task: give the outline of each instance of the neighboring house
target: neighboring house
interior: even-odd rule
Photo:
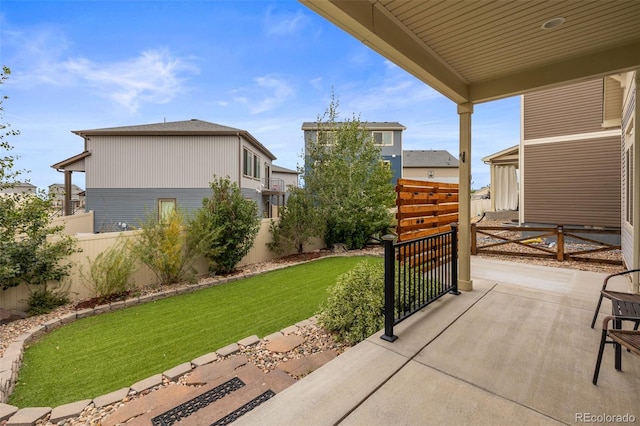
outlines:
[[[592,227],[608,227],[619,228],[621,223],[620,123],[623,91],[618,77],[607,77],[523,95],[521,104],[522,114],[522,130],[520,146],[520,222],[530,224],[559,224]]]
[[[514,211],[518,209],[519,193],[519,186],[517,174],[519,167],[519,145],[516,145],[485,157],[481,160],[486,164],[490,165],[490,187],[491,211],[511,210]]]
[[[373,140],[376,145],[381,147],[381,159],[389,164],[393,174],[392,181],[395,185],[398,179],[402,177],[403,168],[402,161],[402,132],[407,128],[398,122],[362,122],[361,124],[366,131],[370,131]],[[305,151],[309,142],[317,140],[318,122],[304,122],[301,129],[304,131]],[[342,123],[336,123],[338,126]]]
[[[403,153],[403,159],[402,174],[403,178],[448,183],[459,183],[459,161],[446,150],[405,150]]]
[[[8,188],[0,189],[0,196],[6,194],[37,194],[37,187],[32,184],[25,182],[15,182],[15,184]]]
[[[86,211],[94,210],[94,231],[99,232],[120,230],[139,226],[149,214],[162,218],[163,214],[176,208],[189,211],[201,207],[203,198],[213,195],[209,185],[214,176],[223,177],[227,176],[240,187],[245,198],[253,200],[257,203],[260,216],[270,217],[272,196],[284,195],[285,188],[272,188],[271,173],[274,155],[247,131],[199,120],[193,120],[77,131],[72,132],[84,139],[84,149],[82,153],[53,165],[55,169],[65,173],[65,185],[70,185],[72,172],[86,172]]]
[[[63,184],[57,183],[49,185],[49,192],[53,197],[53,207],[64,212],[65,192],[65,185]],[[85,203],[84,191],[76,185],[72,183],[71,188],[71,211],[74,212],[80,209],[84,209]]]
[[[503,204],[497,200],[500,194],[511,200],[518,190],[501,178],[507,168],[520,168],[519,218],[522,224],[560,224],[589,227],[620,228],[623,259],[630,269],[639,263],[640,251],[638,201],[640,190],[637,170],[640,170],[640,154],[635,146],[637,113],[635,99],[637,79],[636,71],[603,78],[523,95],[521,103],[522,115],[522,131],[520,144],[484,158],[483,161],[491,166],[491,199],[496,201],[491,210],[500,210]]]
[[[278,212],[281,207],[285,205],[289,192],[289,187],[298,187],[298,182],[299,172],[272,164],[271,171],[271,177],[268,190],[276,191],[276,194],[270,197],[271,210],[272,212],[271,217],[275,217],[279,216]]]

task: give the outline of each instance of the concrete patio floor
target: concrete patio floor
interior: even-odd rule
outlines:
[[[474,291],[457,296],[445,296],[395,327],[396,341],[392,343],[380,339],[381,332],[357,345],[236,421],[237,425],[454,425],[559,424],[592,423],[599,420],[609,423],[640,422],[640,358],[623,350],[621,372],[614,370],[613,347],[607,344],[597,387],[591,383],[600,339],[600,320],[592,331],[590,325],[604,274],[507,262],[475,257],[471,259]],[[610,281],[610,286],[628,290],[623,278]],[[601,318],[611,310],[606,300],[601,310]]]

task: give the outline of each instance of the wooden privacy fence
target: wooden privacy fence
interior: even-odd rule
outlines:
[[[459,193],[457,184],[453,184],[405,179],[398,179],[396,190],[397,195],[396,200],[397,214],[396,212],[398,241],[406,241],[440,233],[450,231],[450,224],[458,221],[458,207]]]
[[[471,255],[481,253],[527,257],[538,257],[555,259],[559,261],[572,260],[617,264],[622,264],[621,260],[593,256],[594,254],[619,250],[622,246],[591,238],[584,235],[620,235],[620,229],[584,229],[570,228],[560,225],[553,227],[499,226],[485,226],[471,223]],[[478,243],[479,236],[485,236],[482,245]]]
[[[460,294],[457,290],[457,227],[455,223],[458,219],[458,185],[452,184],[403,179],[399,179],[396,187],[397,225],[397,239],[392,236],[383,237],[385,252],[385,332],[381,337],[388,341],[393,341],[398,337],[393,334],[393,326],[446,294]]]

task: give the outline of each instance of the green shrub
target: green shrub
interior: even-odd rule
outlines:
[[[335,333],[338,340],[343,340],[355,344],[365,339],[384,327],[384,268],[382,264],[363,261],[351,270],[337,278],[336,284],[328,289],[329,294],[327,302],[322,306],[318,318],[319,323],[326,329]]]
[[[115,245],[100,253],[93,261],[89,260],[89,271],[85,273],[83,269],[80,270],[80,274],[85,284],[94,294],[94,295],[104,301],[113,295],[124,294],[131,288],[130,278],[135,270],[135,264],[125,242],[120,239]]]
[[[289,254],[295,250],[299,253],[303,253],[303,245],[313,237],[320,236],[321,220],[316,209],[303,188],[290,186],[286,207],[283,208],[280,215],[279,221],[272,220],[270,224],[270,232],[273,240],[266,245],[278,255]]]
[[[228,273],[233,271],[235,267],[250,250],[259,231],[260,223],[257,204],[253,200],[245,199],[236,183],[231,181],[229,177],[223,178],[214,177],[214,181],[209,184],[213,193],[211,198],[204,198],[202,207],[196,211],[195,216],[191,222],[189,236],[190,246],[193,247],[209,261],[209,270],[214,273]]]
[[[188,231],[185,232],[183,214],[178,211],[172,211],[162,223],[153,215],[148,215],[146,222],[141,227],[141,233],[135,242],[129,245],[131,252],[153,271],[162,285],[172,284],[184,281],[194,281],[196,276],[195,264],[195,253],[187,243],[187,237]]]
[[[38,315],[47,313],[58,307],[69,303],[69,299],[65,291],[60,290],[58,291],[51,291],[45,286],[37,288],[31,292],[28,301],[28,315]]]
[[[343,340],[353,344],[360,342],[384,327],[384,263],[372,263],[368,261],[363,261],[337,279],[336,284],[328,289],[329,294],[327,302],[322,306],[318,315],[318,320],[321,326],[330,331],[335,333],[338,340]],[[395,294],[394,314],[396,318],[403,316],[415,308],[415,304],[426,298],[434,298],[441,288],[441,283],[434,281],[429,281],[423,289],[413,286],[404,288],[402,293],[396,285]],[[396,270],[396,278],[402,272]],[[427,291],[421,295],[419,291]]]

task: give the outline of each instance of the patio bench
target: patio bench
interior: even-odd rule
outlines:
[[[640,321],[640,317],[608,316],[603,320],[602,335],[592,383],[597,386],[597,382],[603,354],[605,345],[608,344],[613,344],[616,350],[615,357],[615,369],[621,371],[621,348],[625,347],[628,351],[640,356],[640,331],[636,329],[632,330],[624,330],[620,329],[621,321],[634,321],[637,325]],[[614,328],[609,328],[609,323],[614,320]],[[608,336],[611,340],[607,340]]]
[[[626,292],[612,291],[607,289],[608,281],[612,278],[618,276],[627,275],[633,273],[640,273],[640,269],[634,269],[612,274],[605,277],[596,308],[591,324],[591,328],[594,328],[595,323],[604,297],[613,301],[616,300],[628,304],[636,305],[640,306],[640,294]],[[637,330],[640,323],[640,319],[635,319],[635,325],[634,330]],[[614,315],[619,314],[614,311]]]

